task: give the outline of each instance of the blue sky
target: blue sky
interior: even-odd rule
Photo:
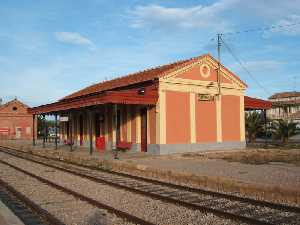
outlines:
[[[300,23],[300,1],[256,0],[251,1],[241,0],[219,0],[213,1],[205,0],[201,1],[189,0],[108,0],[75,0],[53,0],[49,1],[35,0],[0,0],[0,81],[0,96],[6,101],[11,99],[15,96],[31,106],[48,103],[58,99],[88,85],[146,68],[200,55],[206,53],[216,56],[216,41],[211,39],[219,32],[233,32],[255,28],[286,25]],[[236,35],[225,35],[223,39],[242,61],[254,77],[264,88],[259,87],[256,83],[238,64],[223,46],[222,48],[222,63],[237,74],[249,85],[248,95],[256,97],[266,98],[275,92],[294,90],[299,90],[300,82],[300,75],[298,71],[300,59],[299,47],[300,25],[286,27],[282,29],[273,29],[264,31],[244,33]]]

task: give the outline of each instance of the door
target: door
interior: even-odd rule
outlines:
[[[141,110],[141,151],[143,152],[147,152],[147,110],[148,109],[144,108],[142,109]]]
[[[23,128],[19,127],[16,127],[16,139],[22,138],[21,137],[21,129]]]

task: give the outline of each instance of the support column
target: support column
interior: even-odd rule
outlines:
[[[73,151],[73,143],[72,128],[72,114],[73,113],[69,112],[69,116],[68,120],[69,124],[69,137],[70,151]]]
[[[117,145],[117,138],[118,140],[117,135],[117,114],[118,114],[117,112],[118,108],[116,103],[114,106],[114,114],[113,118],[114,120],[112,124],[113,134],[113,141],[112,139],[113,144],[112,145],[113,149],[116,149]]]
[[[267,144],[267,118],[266,109],[263,110],[264,118],[264,122],[265,136],[265,144]]]
[[[43,148],[45,148],[46,134],[46,123],[45,114],[43,114]]]
[[[55,114],[55,150],[59,149],[58,148],[58,139],[57,141],[58,137],[58,135],[57,128],[58,130],[57,118],[57,114]]]
[[[33,119],[32,132],[32,136],[33,146],[37,145],[36,144],[35,135],[35,114],[33,114]]]
[[[92,131],[93,133],[92,129],[93,131],[92,120],[92,114],[91,110],[88,110],[89,126],[89,138],[90,146],[89,151],[91,156],[93,152],[93,140]]]
[[[191,132],[190,130],[191,138],[190,136],[191,140],[190,138],[191,143],[196,143],[196,114],[195,109],[196,111],[195,101],[196,97],[195,93],[190,93],[190,126]]]

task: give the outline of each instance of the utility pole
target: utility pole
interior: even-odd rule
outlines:
[[[220,78],[221,80],[220,76],[221,62],[221,35],[223,34],[219,33],[217,35],[217,43],[218,59],[218,65],[217,74],[218,90],[218,94],[220,97],[221,93],[221,84],[220,86],[221,81]]]

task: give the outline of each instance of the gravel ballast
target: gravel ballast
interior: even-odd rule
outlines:
[[[40,165],[29,162],[21,159],[11,158],[2,153],[0,155],[6,157],[6,162],[13,164],[44,178],[77,192],[111,206],[120,210],[136,216],[150,222],[157,224],[237,224],[241,224],[236,222],[218,217],[209,213],[202,213],[199,211],[191,210],[184,207],[178,206],[153,199],[109,186],[101,184],[66,173]]]

